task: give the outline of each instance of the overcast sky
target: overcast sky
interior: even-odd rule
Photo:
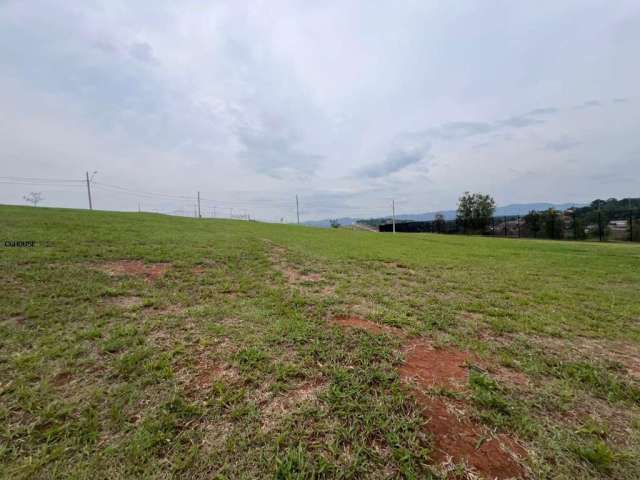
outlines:
[[[395,197],[400,214],[453,208],[463,190],[491,193],[500,205],[533,201],[580,202],[600,197],[640,195],[640,1],[626,1],[344,1],[209,1],[76,1],[0,0],[0,182],[16,182],[15,177],[62,179],[67,183],[39,186],[0,183],[0,203],[23,203],[22,194],[41,190],[48,206],[87,207],[86,192],[78,181],[95,170],[94,201],[96,208],[135,210],[140,200],[144,209],[193,211],[194,192],[202,191],[204,212],[223,214],[248,212],[256,218],[291,221],[295,218],[295,194],[300,196],[304,219],[387,214]],[[142,197],[114,187],[167,195]]]

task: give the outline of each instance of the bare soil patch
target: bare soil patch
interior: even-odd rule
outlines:
[[[468,382],[468,370],[466,366],[471,359],[471,355],[466,352],[451,348],[435,348],[430,343],[423,340],[419,340],[410,343],[405,351],[406,355],[405,362],[399,369],[400,377],[406,381],[415,381],[418,385],[428,388],[442,388],[457,391],[463,391]]]
[[[419,403],[425,410],[425,416],[430,418],[424,427],[434,439],[435,448],[432,454],[432,458],[444,472],[451,471],[458,465],[464,465],[466,478],[476,478],[499,479],[522,478],[526,476],[525,471],[516,458],[526,456],[526,452],[512,439],[504,434],[492,435],[482,427],[474,423],[465,415],[463,402],[446,402],[440,398],[435,398],[416,392],[416,397]]]
[[[356,316],[337,316],[330,321],[330,324],[336,325],[347,328],[355,328],[364,330],[374,334],[380,334],[384,333],[399,337],[404,337],[404,334],[402,330],[398,328],[386,325],[382,325]]]
[[[526,457],[526,451],[512,438],[505,434],[494,434],[485,427],[475,422],[467,412],[469,408],[465,400],[448,400],[425,393],[428,389],[445,389],[465,393],[468,385],[468,366],[474,358],[471,353],[450,347],[437,348],[426,339],[418,339],[408,343],[405,348],[405,363],[398,369],[401,380],[413,387],[414,397],[424,409],[424,415],[428,419],[424,426],[425,431],[433,438],[435,449],[432,457],[434,461],[445,474],[456,471],[461,464],[465,472],[465,478],[474,479],[480,478],[497,479],[526,478],[526,472],[519,459]],[[348,328],[360,328],[375,334],[387,333],[403,338],[402,330],[393,327],[385,326],[357,317],[342,316],[332,319],[330,323]]]
[[[489,430],[473,421],[466,411],[467,407],[466,402],[462,400],[445,402],[442,398],[426,395],[421,389],[441,388],[464,393],[468,384],[468,370],[467,365],[473,358],[470,353],[452,348],[435,348],[428,342],[420,340],[411,343],[407,349],[405,362],[399,369],[401,380],[418,386],[414,390],[414,396],[425,410],[425,414],[429,419],[425,425],[425,430],[433,437],[435,448],[433,459],[446,471],[456,465],[463,464],[468,472],[467,478],[477,478],[472,475],[480,475],[485,478],[496,479],[525,478],[525,472],[519,461],[519,457],[526,457],[526,452],[512,438],[504,434],[494,435]]]
[[[133,276],[145,278],[146,280],[151,281],[157,280],[165,275],[170,266],[170,263],[158,263],[146,264],[142,261],[138,260],[118,260],[120,261],[106,262],[99,266],[98,269],[111,276]]]

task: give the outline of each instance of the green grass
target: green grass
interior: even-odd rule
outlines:
[[[326,230],[235,221],[176,218],[153,215],[0,206],[0,475],[4,478],[297,478],[425,478],[438,475],[431,461],[432,439],[421,429],[425,416],[395,371],[402,360],[400,339],[328,326],[327,319],[340,314],[353,314],[474,353],[490,371],[471,369],[467,398],[475,418],[492,429],[520,438],[529,452],[527,464],[533,478],[636,478],[640,467],[640,382],[626,368],[640,357],[640,246],[408,234],[379,234],[343,229]],[[109,276],[101,268],[105,263],[125,259],[171,264],[165,276],[153,282],[137,276]],[[4,240],[36,240],[36,248],[4,248]],[[511,382],[504,369],[528,378],[526,383]]]

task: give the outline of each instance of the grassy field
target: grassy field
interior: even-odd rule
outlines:
[[[0,475],[4,478],[398,478],[462,478],[485,474],[480,460],[448,449],[453,429],[467,428],[478,452],[508,444],[517,475],[532,478],[639,478],[640,466],[640,246],[405,234],[394,235],[219,220],[200,220],[150,215],[0,206]],[[14,240],[36,240],[34,248],[12,248],[3,243]]]

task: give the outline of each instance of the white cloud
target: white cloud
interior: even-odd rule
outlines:
[[[640,175],[640,162],[631,161],[639,147],[635,139],[640,110],[633,97],[640,74],[635,58],[640,42],[640,7],[633,1],[620,2],[612,9],[608,1],[487,5],[469,1],[452,5],[418,2],[391,5],[332,1],[312,4],[285,1],[231,2],[125,2],[121,0],[63,3],[44,0],[38,3],[11,1],[0,3],[0,101],[3,105],[1,166],[5,175],[81,177],[84,171],[97,169],[103,182],[176,195],[204,192],[220,206],[254,209],[254,217],[292,219],[294,194],[303,195],[308,217],[376,214],[394,197],[409,211],[451,208],[462,190],[483,190],[496,195],[500,203],[534,200],[571,201],[633,193],[622,179],[597,180],[623,164],[631,175]],[[103,208],[137,208],[135,197],[103,192]],[[49,202],[69,206],[84,206],[81,194],[51,193]],[[22,186],[4,188],[0,202],[20,202]],[[188,208],[169,199],[144,200],[166,209]],[[544,176],[553,175],[572,187],[564,191],[554,190]]]

